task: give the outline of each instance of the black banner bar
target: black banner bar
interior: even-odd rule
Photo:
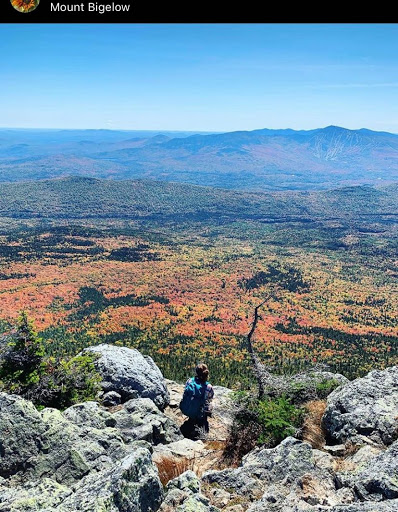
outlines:
[[[229,5],[212,3],[159,1],[155,3],[141,0],[92,1],[74,2],[70,0],[59,1],[43,0],[2,0],[0,10],[0,21],[8,23],[376,23],[393,23],[398,21],[398,15],[385,12],[366,12],[363,8],[354,14],[348,14],[334,5],[333,12],[323,6],[322,13],[298,3],[296,8],[287,7],[283,4],[273,4],[271,9],[267,9],[267,4],[257,2]]]

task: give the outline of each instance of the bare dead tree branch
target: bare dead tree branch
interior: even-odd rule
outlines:
[[[294,385],[301,385],[305,386],[305,392],[308,399],[316,397],[317,395],[316,387],[317,383],[327,369],[327,367],[320,365],[309,367],[304,371],[292,376],[281,376],[271,373],[261,361],[253,346],[253,339],[258,322],[260,317],[259,312],[260,308],[272,297],[270,295],[254,308],[254,315],[250,331],[247,336],[247,349],[250,355],[254,372],[258,383],[258,398],[261,399],[266,395],[274,398],[288,393]],[[318,379],[316,376],[318,373]]]
[[[266,300],[265,300],[255,307],[254,314],[254,318],[252,324],[251,329],[247,337],[248,347],[248,349],[251,355],[254,353],[251,341],[256,328],[258,322],[259,316],[258,312],[261,307],[265,304]]]
[[[255,307],[254,314],[252,325],[249,333],[247,337],[247,348],[251,358],[253,366],[254,372],[256,376],[258,384],[258,395],[260,399],[264,396],[265,391],[264,380],[264,374],[266,370],[263,364],[262,364],[253,348],[252,339],[256,329],[259,317],[259,310],[265,303],[267,299],[266,299]]]
[[[272,296],[269,296],[255,308],[253,322],[249,333],[247,337],[247,348],[251,358],[254,372],[256,376],[258,384],[258,398],[262,399],[265,394],[272,396],[279,396],[285,392],[288,386],[288,383],[286,379],[273,374],[267,370],[265,366],[261,361],[253,347],[252,341],[259,319],[259,310],[267,301]]]

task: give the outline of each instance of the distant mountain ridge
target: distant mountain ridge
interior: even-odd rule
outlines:
[[[65,141],[65,131],[53,132],[47,144],[41,144],[38,132],[34,143],[15,139],[9,144],[0,129],[0,181],[19,181],[29,179],[42,179],[74,175],[116,179],[131,179],[142,178],[214,186],[219,188],[261,191],[274,190],[307,190],[328,189],[344,186],[367,184],[386,184],[398,181],[398,135],[385,132],[377,132],[366,129],[350,130],[336,126],[305,131],[260,129],[261,130],[203,134],[184,134],[179,137],[167,132],[137,133],[131,137],[132,133],[99,131],[94,135],[89,131],[81,131],[81,139],[77,130]]]

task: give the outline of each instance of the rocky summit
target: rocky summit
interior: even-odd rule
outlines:
[[[184,439],[179,428],[181,420],[176,411],[182,386],[172,381],[166,381],[152,360],[131,349],[101,345],[92,349],[99,354],[96,366],[103,379],[101,400],[77,404],[63,411],[49,408],[37,410],[31,402],[15,395],[0,392],[0,512],[293,512],[398,512],[398,506],[398,366],[374,372],[353,381],[340,380],[340,386],[329,395],[322,422],[327,445],[315,449],[308,441],[290,436],[273,448],[257,447],[246,455],[238,467],[228,467],[221,459],[220,443],[225,439],[225,431],[233,425],[231,391],[225,388],[215,388],[219,395],[210,427],[212,438],[195,441]]]

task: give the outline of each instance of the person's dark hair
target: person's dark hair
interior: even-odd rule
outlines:
[[[198,364],[196,368],[196,375],[201,381],[206,382],[208,378],[209,374],[209,371],[207,365],[203,363],[199,364]]]

